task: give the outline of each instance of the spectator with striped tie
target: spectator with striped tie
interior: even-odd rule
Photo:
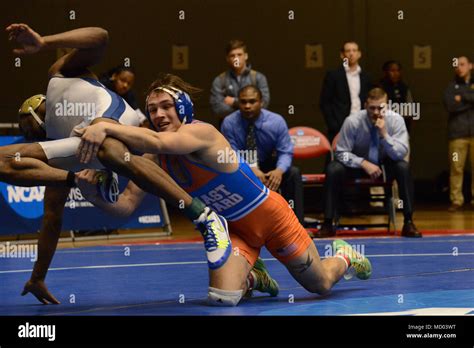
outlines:
[[[239,109],[225,118],[221,127],[221,131],[233,148],[250,166],[258,178],[270,189],[274,191],[281,189],[282,195],[293,209],[301,224],[304,222],[303,205],[303,188],[300,170],[292,165],[293,149],[286,122],[282,116],[263,108],[263,100],[261,91],[255,85],[249,85],[239,90]]]

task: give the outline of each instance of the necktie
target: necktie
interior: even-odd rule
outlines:
[[[255,126],[254,124],[250,124],[248,128],[246,140],[246,146],[248,150],[256,150],[256,143],[255,130]]]
[[[251,123],[248,128],[246,140],[246,146],[248,151],[248,156],[247,154],[249,164],[252,164],[256,162],[256,156],[257,148],[255,132],[255,124]]]
[[[379,160],[379,140],[378,131],[376,127],[371,127],[371,139],[369,151],[368,158],[369,161],[374,164],[378,164]]]

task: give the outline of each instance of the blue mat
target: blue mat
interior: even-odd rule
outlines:
[[[272,276],[279,282],[281,289],[278,297],[272,298],[258,292],[254,298],[242,302],[237,308],[210,307],[206,305],[208,274],[202,243],[155,245],[125,246],[94,247],[58,250],[47,277],[47,283],[50,290],[62,303],[61,305],[41,305],[31,294],[24,297],[19,296],[24,284],[30,275],[33,264],[29,259],[0,258],[0,315],[321,315],[394,314],[408,315],[427,314],[474,314],[474,236],[470,235],[417,238],[416,239],[392,238],[349,239],[348,242],[364,248],[364,252],[371,260],[373,267],[372,277],[367,282],[356,279],[341,280],[333,289],[330,295],[323,297],[309,293],[293,280],[285,268],[264,249],[261,254]],[[316,244],[321,255],[327,253],[330,241],[317,239]]]

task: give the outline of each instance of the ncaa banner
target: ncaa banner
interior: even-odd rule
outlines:
[[[121,218],[111,215],[100,209],[95,207],[85,199],[78,188],[72,188],[67,199],[65,206],[63,222],[63,230],[130,229],[134,228],[163,227],[165,224],[158,197],[147,194],[141,204],[132,215],[126,218]],[[43,213],[43,203],[45,187],[22,187],[0,182],[0,235],[6,235],[32,233],[40,230]],[[20,136],[0,136],[0,146],[25,142],[24,138]],[[119,177],[121,193],[128,183],[128,178]]]

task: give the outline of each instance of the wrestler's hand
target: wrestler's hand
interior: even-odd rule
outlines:
[[[80,129],[74,129],[74,133],[78,136],[81,136],[81,142],[77,150],[76,155],[80,160],[81,163],[88,163],[97,156],[100,147],[106,137],[106,126],[107,126],[105,122],[100,122],[93,125]]]
[[[19,24],[11,24],[5,29],[9,36],[9,41],[14,41],[22,47],[20,48],[15,48],[13,51],[14,54],[19,55],[28,54],[32,54],[37,52],[41,50],[45,45],[45,40],[36,32],[32,29],[26,24],[21,23]]]
[[[279,188],[282,180],[283,172],[281,169],[277,168],[265,174],[266,177],[268,182],[267,187],[273,191],[277,191]]]
[[[99,197],[96,186],[98,182],[98,178],[99,174],[96,170],[90,169],[86,169],[76,173],[76,178],[77,186],[80,190],[84,198],[90,202],[94,202]]]
[[[38,300],[40,302],[44,304],[61,304],[48,290],[46,285],[43,280],[34,280],[34,281],[30,279],[25,285],[23,291],[21,294],[22,297],[28,293],[32,293]]]

